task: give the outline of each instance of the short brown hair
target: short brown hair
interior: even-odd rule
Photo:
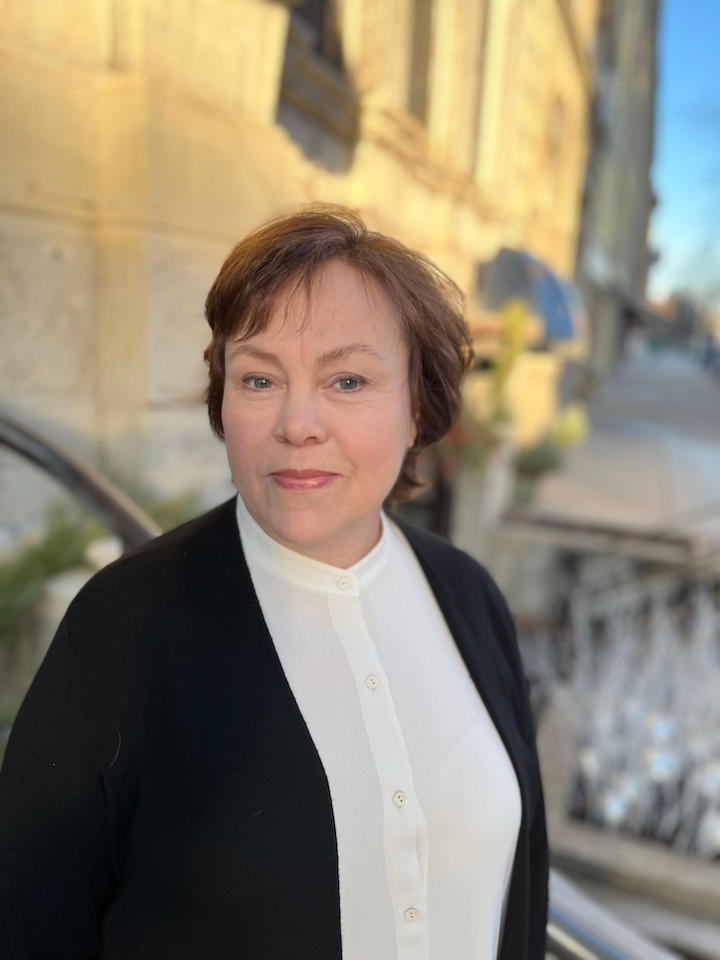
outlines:
[[[242,340],[262,331],[268,325],[274,300],[289,282],[306,283],[308,292],[317,269],[332,261],[342,261],[378,282],[397,315],[409,353],[408,381],[417,435],[415,444],[407,453],[397,480],[387,502],[403,502],[419,484],[414,473],[419,452],[444,437],[460,413],[462,378],[472,359],[472,344],[465,321],[463,293],[433,262],[386,235],[369,231],[357,215],[342,207],[324,205],[275,219],[241,241],[227,257],[206,299],[205,312],[213,337],[205,353],[210,379],[207,395],[210,423],[215,434],[224,440],[221,412],[225,374],[225,346],[229,338],[240,333]]]

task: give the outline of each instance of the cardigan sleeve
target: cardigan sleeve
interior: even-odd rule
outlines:
[[[549,851],[543,795],[540,791],[529,829],[529,857],[531,866],[529,884],[530,908],[529,933],[529,957],[533,960],[544,960],[546,951],[546,940],[548,913],[549,883]]]
[[[530,820],[528,834],[529,872],[528,884],[529,894],[528,956],[532,960],[545,960],[549,893],[549,850],[543,789],[530,702],[530,684],[524,672],[522,674],[527,733],[533,747],[532,774],[535,801]],[[514,621],[502,594],[495,587],[515,648],[519,651]]]
[[[491,575],[483,569],[484,578],[491,604],[497,618],[498,629],[506,639],[506,649],[515,662],[517,675],[520,681],[518,692],[518,719],[527,743],[531,747],[532,759],[529,771],[529,782],[532,788],[532,802],[528,830],[528,919],[527,952],[528,960],[544,960],[546,951],[546,938],[549,892],[549,850],[542,780],[536,742],[536,736],[530,700],[530,685],[523,668],[514,620],[504,597]]]
[[[89,960],[100,956],[102,917],[113,891],[108,818],[101,775],[95,756],[96,728],[87,706],[88,689],[73,648],[68,614],[59,628],[19,710],[10,735],[0,776],[0,956],[5,960]]]

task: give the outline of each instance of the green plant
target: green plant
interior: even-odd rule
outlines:
[[[44,533],[37,542],[27,547],[17,556],[0,567],[0,643],[7,643],[16,639],[21,630],[23,614],[39,594],[46,579],[60,571],[81,563],[84,550],[90,541],[104,533],[104,528],[92,518],[76,510],[55,507],[49,511]]]
[[[503,435],[503,420],[497,418],[484,422],[473,419],[464,409],[460,418],[447,435],[434,445],[443,475],[447,477],[452,476],[462,464],[480,468],[484,467],[491,451],[500,441]]]
[[[563,458],[559,448],[553,440],[551,436],[547,436],[536,445],[519,453],[514,460],[515,480],[513,499],[518,504],[529,504],[533,498],[535,485],[539,477],[548,472],[560,469],[563,463]]]
[[[548,436],[536,445],[519,453],[516,458],[514,465],[517,473],[526,477],[536,478],[546,472],[557,470],[562,466],[563,460],[561,452]]]
[[[463,464],[478,468],[484,467],[492,450],[507,437],[511,418],[506,399],[506,387],[508,379],[523,348],[528,314],[527,306],[521,300],[512,300],[503,309],[504,332],[500,350],[489,372],[484,374],[472,369],[467,375],[463,389],[463,405],[460,419],[444,438],[434,446],[443,476],[450,477]]]
[[[156,521],[163,531],[168,531],[193,518],[199,514],[201,510],[199,498],[196,492],[192,491],[169,498],[161,499],[150,497],[138,497],[136,502]]]
[[[40,539],[26,548],[12,560],[0,566],[0,644],[12,642],[21,634],[24,614],[39,594],[47,578],[68,568],[82,563],[85,549],[90,541],[109,532],[96,519],[78,509],[66,507],[54,507],[49,511],[44,531]],[[151,517],[166,531],[198,514],[198,499],[196,494],[189,493],[163,500],[146,498],[142,506]]]

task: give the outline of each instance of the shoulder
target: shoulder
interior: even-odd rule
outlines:
[[[512,620],[505,600],[493,577],[485,567],[469,555],[438,535],[405,521],[392,512],[388,514],[400,529],[421,561],[425,561],[424,566],[431,568],[438,578],[455,597],[464,602],[482,600],[484,604],[490,604],[506,622],[506,627],[512,630]]]
[[[125,616],[129,609],[140,610],[182,597],[189,598],[211,589],[213,584],[228,577],[232,567],[242,560],[242,552],[235,517],[235,498],[131,551],[94,575],[76,596],[69,611],[71,617],[103,613],[103,617],[121,611]]]
[[[515,625],[505,598],[488,570],[471,556],[435,534],[407,522],[391,514],[415,553],[433,590],[450,626],[464,624],[467,635],[475,638],[474,642],[483,644],[486,650],[494,650],[500,661],[504,662],[525,696],[525,684],[523,664],[517,640]]]

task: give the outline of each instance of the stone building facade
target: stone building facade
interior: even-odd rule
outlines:
[[[229,248],[250,230],[272,217],[316,201],[342,203],[360,212],[371,227],[391,234],[432,257],[472,296],[478,265],[501,245],[522,246],[567,275],[575,262],[588,134],[598,0],[317,0],[291,4],[271,0],[2,0],[0,23],[0,400],[12,411],[68,444],[128,487],[169,495],[194,488],[207,506],[231,492],[222,446],[209,432],[203,400],[206,376],[202,353],[209,336],[202,316],[205,295]],[[0,455],[0,530],[10,539],[38,519],[56,492],[50,483],[6,453]]]
[[[654,144],[659,0],[603,0],[598,25],[596,88],[587,181],[578,254],[577,277],[591,321],[593,379],[603,381],[620,355],[625,330],[642,314],[651,254],[648,243],[649,220],[655,201],[650,176]]]

